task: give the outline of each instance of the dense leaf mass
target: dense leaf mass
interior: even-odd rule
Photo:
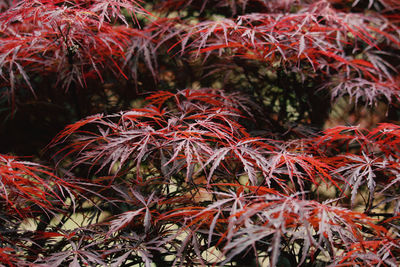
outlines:
[[[18,136],[29,136],[35,156],[28,160],[12,155],[16,151],[25,151],[13,135],[0,130],[0,138],[5,140],[0,153],[0,266],[351,266],[398,266],[400,262],[400,150],[399,101],[400,3],[395,0],[348,1],[344,0],[303,1],[299,0],[269,1],[255,0],[153,1],[105,0],[83,1],[40,0],[14,1],[0,1],[0,113],[3,127]],[[349,111],[340,122],[333,123],[335,111],[340,112],[342,102]],[[50,140],[32,132],[45,132],[43,125],[58,133]],[[351,119],[363,113],[371,114],[371,121]],[[47,160],[47,166],[34,162]]]

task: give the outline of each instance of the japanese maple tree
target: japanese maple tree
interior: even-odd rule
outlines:
[[[398,105],[400,96],[400,2],[396,0],[326,0],[314,1],[292,0],[223,0],[186,1],[104,0],[82,1],[39,0],[17,1],[0,1],[0,62],[1,116],[2,122],[0,160],[0,266],[350,266],[399,266],[400,260],[400,132]],[[380,118],[368,123],[348,119],[361,111]],[[344,104],[352,110],[331,128],[334,114]]]

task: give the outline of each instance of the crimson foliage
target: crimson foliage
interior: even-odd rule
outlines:
[[[8,154],[4,147],[0,159],[0,266],[136,266],[203,266],[235,264],[239,266],[266,264],[273,266],[398,266],[400,262],[400,127],[395,122],[399,100],[400,4],[395,0],[348,1],[344,0],[304,1],[300,0],[270,1],[254,0],[156,1],[100,0],[90,1],[28,0],[30,1],[0,1],[0,86],[8,119],[3,116],[3,126],[30,119],[33,126],[38,119],[67,126],[53,138],[41,156],[49,155],[56,164],[52,169]],[[372,110],[379,105],[386,105],[388,118],[373,127],[345,126],[323,129],[330,110],[338,100],[350,102],[354,107]],[[43,108],[49,111],[44,115],[35,111]],[[29,104],[33,113],[25,113]],[[76,117],[86,117],[75,122]]]

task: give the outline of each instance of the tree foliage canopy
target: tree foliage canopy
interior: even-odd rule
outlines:
[[[22,1],[2,0],[0,4],[0,117],[2,122],[0,160],[0,266],[229,266],[256,266],[263,263],[272,266],[398,266],[400,262],[400,133],[398,106],[400,95],[400,3],[396,0],[323,0],[317,1],[295,0],[190,0],[138,1],[124,0],[32,0]],[[374,118],[369,125],[349,118],[362,110]],[[333,113],[343,108],[343,102],[350,112],[331,128]]]

